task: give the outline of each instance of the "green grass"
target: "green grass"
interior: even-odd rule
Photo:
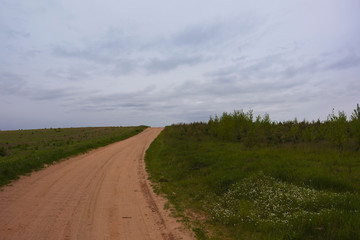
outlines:
[[[272,144],[254,144],[250,146],[245,142],[228,140],[209,134],[209,125],[204,123],[195,123],[187,125],[175,125],[167,127],[151,145],[146,154],[146,165],[157,191],[164,193],[182,218],[194,231],[198,239],[360,239],[360,153],[351,140],[340,149],[327,140],[311,141],[287,142]]]
[[[47,129],[27,130],[5,131],[0,131],[0,187],[11,182],[11,180],[17,179],[21,175],[27,174],[33,171],[43,168],[46,163],[48,165],[68,157],[76,155],[118,141],[128,138],[135,135],[144,130],[147,126],[139,126],[137,127],[103,127],[81,128],[63,128]]]

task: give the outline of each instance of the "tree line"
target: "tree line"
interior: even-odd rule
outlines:
[[[220,116],[210,117],[208,124],[208,133],[213,136],[230,141],[239,141],[250,147],[258,144],[262,145],[288,143],[313,142],[328,141],[341,150],[343,149],[346,144],[356,144],[358,151],[360,146],[360,107],[358,103],[348,120],[344,111],[340,111],[336,114],[334,110],[328,116],[326,121],[298,121],[296,118],[292,121],[285,121],[281,122],[271,121],[269,114],[261,116],[254,117],[252,109],[245,113],[243,110],[236,110],[232,113],[225,112]]]

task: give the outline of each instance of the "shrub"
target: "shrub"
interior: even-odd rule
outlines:
[[[345,141],[346,141],[347,133],[347,119],[346,115],[344,111],[339,111],[337,117],[334,113],[334,108],[331,115],[330,113],[328,116],[329,129],[328,130],[328,138],[330,142],[331,142],[335,145],[341,150],[343,149]]]
[[[0,156],[3,157],[7,155],[6,149],[4,147],[0,147]]]

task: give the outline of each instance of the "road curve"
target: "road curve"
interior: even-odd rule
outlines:
[[[73,239],[84,240],[100,240],[104,239],[125,240],[131,240],[152,239],[156,240],[187,239],[195,239],[184,228],[163,209],[164,200],[154,194],[148,182],[143,160],[146,149],[162,130],[162,128],[150,128],[133,137],[67,160],[22,178],[11,186],[4,187],[0,194],[0,239],[53,240]]]

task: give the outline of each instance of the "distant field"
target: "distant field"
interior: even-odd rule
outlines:
[[[24,174],[30,173],[31,171],[43,168],[45,164],[51,164],[62,159],[96,148],[118,141],[128,138],[144,130],[147,126],[140,126],[136,127],[100,127],[78,128],[61,128],[45,129],[27,130],[5,131],[0,131],[0,186],[4,185]]]
[[[166,127],[159,137],[153,142],[146,154],[146,163],[151,179],[155,184],[157,191],[165,193],[171,204],[175,206],[177,212],[192,228],[199,239],[360,239],[360,128],[360,108],[358,107],[349,120],[342,112],[330,114],[326,122],[300,122],[296,120],[287,122],[271,122],[268,115],[254,119],[251,112],[245,113],[240,111],[229,114],[225,113],[220,117],[211,118],[208,123],[179,124]]]

